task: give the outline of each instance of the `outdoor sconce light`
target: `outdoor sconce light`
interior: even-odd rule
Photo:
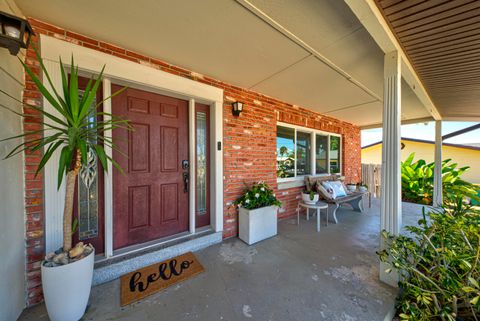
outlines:
[[[235,116],[239,116],[240,114],[243,110],[243,103],[237,101],[232,104],[232,114]]]
[[[0,47],[7,48],[12,55],[17,55],[21,47],[22,48],[27,48],[29,44],[30,40],[32,34],[34,34],[32,29],[30,25],[27,20],[0,11]]]

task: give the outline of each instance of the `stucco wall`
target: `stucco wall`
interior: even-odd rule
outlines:
[[[0,142],[0,256],[1,260],[0,269],[0,320],[16,320],[25,305],[25,239],[23,176],[23,158],[21,154],[12,159],[1,160],[18,141]],[[0,48],[0,88],[20,100],[22,99],[23,81],[24,76],[18,59],[10,54],[7,49]],[[0,139],[20,133],[22,128],[21,118],[0,107]],[[20,104],[0,93],[0,104],[8,106],[20,112],[22,110]],[[0,11],[19,14],[18,9],[6,0],[0,0]],[[23,56],[20,52],[19,57]]]
[[[458,167],[466,166],[470,166],[470,169],[462,176],[465,180],[476,184],[480,184],[480,167],[478,167],[480,156],[480,151],[443,145],[442,150],[442,155],[443,159],[452,159],[453,162],[458,163]],[[401,141],[405,144],[405,146],[401,153],[401,161],[405,160],[411,153],[415,152],[415,160],[423,159],[428,163],[434,161],[434,144],[415,142],[404,140]],[[381,154],[382,144],[378,144],[367,148],[362,149],[361,155],[362,159],[362,163],[373,164],[381,164]]]

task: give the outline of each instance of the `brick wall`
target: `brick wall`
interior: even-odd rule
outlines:
[[[38,34],[44,34],[154,68],[224,89],[224,177],[224,238],[236,236],[238,231],[237,210],[230,205],[241,193],[245,185],[262,179],[275,189],[278,197],[284,204],[279,217],[283,218],[293,215],[301,187],[277,191],[276,172],[276,127],[277,121],[313,128],[343,135],[342,155],[343,159],[342,170],[348,181],[359,181],[361,176],[360,130],[357,126],[326,116],[321,115],[310,110],[286,103],[264,95],[225,83],[167,63],[157,59],[145,56],[50,25],[34,19],[28,19],[37,35],[33,39],[32,44],[38,47]],[[40,262],[44,254],[44,240],[43,179],[41,175],[32,177],[39,160],[39,153],[26,155],[25,173],[26,185],[27,231],[27,252],[28,306],[42,301],[40,274],[39,274]],[[32,82],[26,77],[26,86],[24,96],[26,102],[40,106],[42,101]],[[239,117],[232,116],[230,104],[235,101],[244,102],[244,110]],[[28,49],[26,63],[38,72],[38,63],[35,59],[33,49]],[[25,119],[25,130],[37,130],[40,125],[36,119]],[[36,113],[26,108],[25,113]]]

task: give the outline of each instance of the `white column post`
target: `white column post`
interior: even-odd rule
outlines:
[[[435,156],[434,163],[435,161],[434,170],[434,180],[433,201],[433,205],[437,207],[441,207],[443,203],[442,184],[442,120],[436,120],[435,125]]]
[[[380,217],[381,229],[396,235],[400,233],[402,222],[401,183],[401,175],[400,162],[401,150],[400,146],[401,132],[401,59],[396,51],[388,53],[384,56],[384,93],[383,126],[382,161],[381,192],[381,210]],[[394,272],[389,274],[385,273],[387,267],[383,262],[380,266],[380,279],[384,282],[396,287],[398,280],[398,275]],[[382,241],[380,247],[384,246]]]

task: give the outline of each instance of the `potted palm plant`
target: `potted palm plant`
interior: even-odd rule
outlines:
[[[60,155],[58,166],[58,187],[59,189],[66,174],[66,188],[63,218],[63,247],[54,253],[48,253],[41,267],[43,292],[50,320],[71,321],[80,319],[84,313],[88,302],[92,280],[94,260],[94,248],[80,242],[72,248],[72,217],[76,178],[83,166],[87,166],[89,157],[97,157],[105,171],[109,161],[121,171],[117,164],[105,153],[104,146],[115,148],[112,139],[104,135],[105,131],[119,127],[130,129],[128,122],[112,115],[97,111],[98,107],[106,100],[118,94],[121,90],[100,102],[96,102],[96,94],[102,81],[104,67],[96,78],[91,77],[84,91],[79,91],[78,78],[78,66],[74,65],[73,56],[69,70],[70,75],[60,59],[60,65],[62,80],[62,87],[60,92],[55,88],[38,52],[35,50],[44,78],[52,89],[47,88],[28,66],[21,61],[26,72],[31,78],[42,95],[55,108],[57,116],[41,108],[18,101],[39,113],[38,118],[44,129],[33,131],[28,131],[16,136],[7,138],[1,141],[20,138],[24,141],[7,154],[5,158],[10,158],[24,151],[34,151],[43,150],[43,155],[37,169],[37,175],[49,161],[54,152],[59,151]],[[26,115],[4,107],[22,117],[32,117],[32,115]]]
[[[263,182],[258,182],[245,189],[242,196],[237,199],[234,203],[239,209],[239,238],[250,245],[273,236],[277,235],[277,211],[281,204],[267,184]]]

